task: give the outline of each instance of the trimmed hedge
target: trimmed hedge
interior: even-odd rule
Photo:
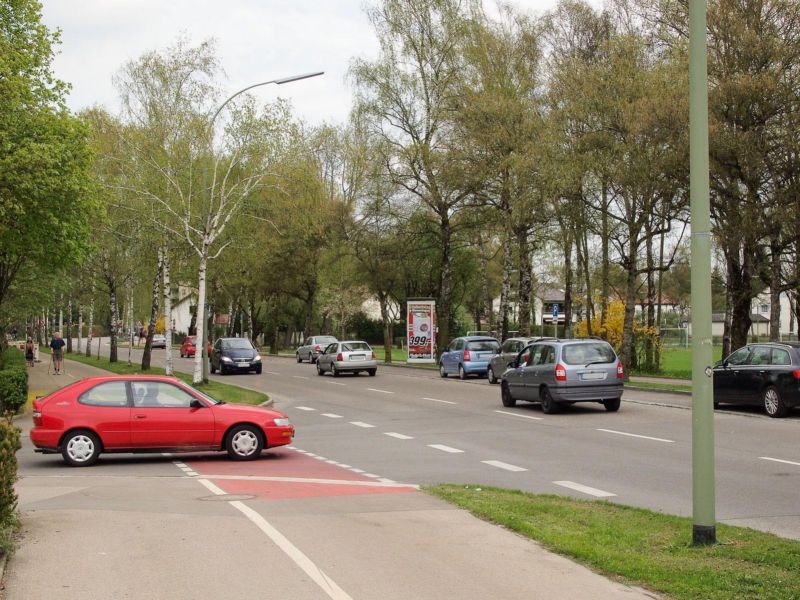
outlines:
[[[5,419],[10,420],[25,404],[27,399],[28,383],[28,374],[24,364],[22,366],[12,365],[0,371],[0,410]]]
[[[17,462],[16,453],[20,448],[20,429],[8,422],[0,421],[0,556],[12,551],[14,547],[14,533],[17,527],[17,497],[14,487],[17,477]]]

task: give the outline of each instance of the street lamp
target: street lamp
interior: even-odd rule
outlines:
[[[209,136],[213,135],[213,126],[217,117],[229,102],[238,96],[252,89],[266,85],[271,84],[281,85],[317,76],[323,75],[325,71],[319,71],[295,75],[287,77],[275,79],[254,84],[241,89],[230,96],[219,106],[213,114],[209,123],[208,128]],[[202,378],[204,383],[208,383],[208,359],[207,350],[208,328],[204,322],[200,344],[201,344]]]

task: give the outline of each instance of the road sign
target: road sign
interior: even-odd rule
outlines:
[[[559,312],[558,305],[557,303],[553,303],[552,315],[554,319],[557,318],[558,318]]]

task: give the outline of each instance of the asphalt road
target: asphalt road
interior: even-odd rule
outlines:
[[[576,404],[562,414],[544,416],[538,405],[521,402],[514,409],[501,406],[499,386],[492,386],[484,379],[441,379],[435,371],[379,366],[378,376],[317,376],[315,366],[288,358],[265,356],[262,374],[215,376],[232,383],[266,391],[292,419],[298,429],[296,448],[394,481],[417,484],[445,482],[495,485],[542,493],[568,494],[581,498],[606,498],[612,501],[687,516],[692,514],[691,464],[691,399],[685,395],[627,389],[619,413],[608,413],[598,404]],[[765,416],[757,409],[717,411],[715,419],[717,520],[721,522],[747,526],[800,540],[800,445],[800,413],[779,421]],[[191,372],[191,360],[176,358],[176,369]],[[163,364],[163,350],[154,350],[154,364]],[[121,349],[120,358],[126,358],[127,349]]]

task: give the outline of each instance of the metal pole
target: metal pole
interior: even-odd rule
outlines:
[[[708,100],[706,21],[707,0],[690,0],[689,88],[690,100],[690,188],[692,240],[691,245],[692,351],[692,450],[693,508],[693,543],[705,545],[716,543],[715,512],[715,477],[712,363],[711,308],[711,250],[709,180]]]

